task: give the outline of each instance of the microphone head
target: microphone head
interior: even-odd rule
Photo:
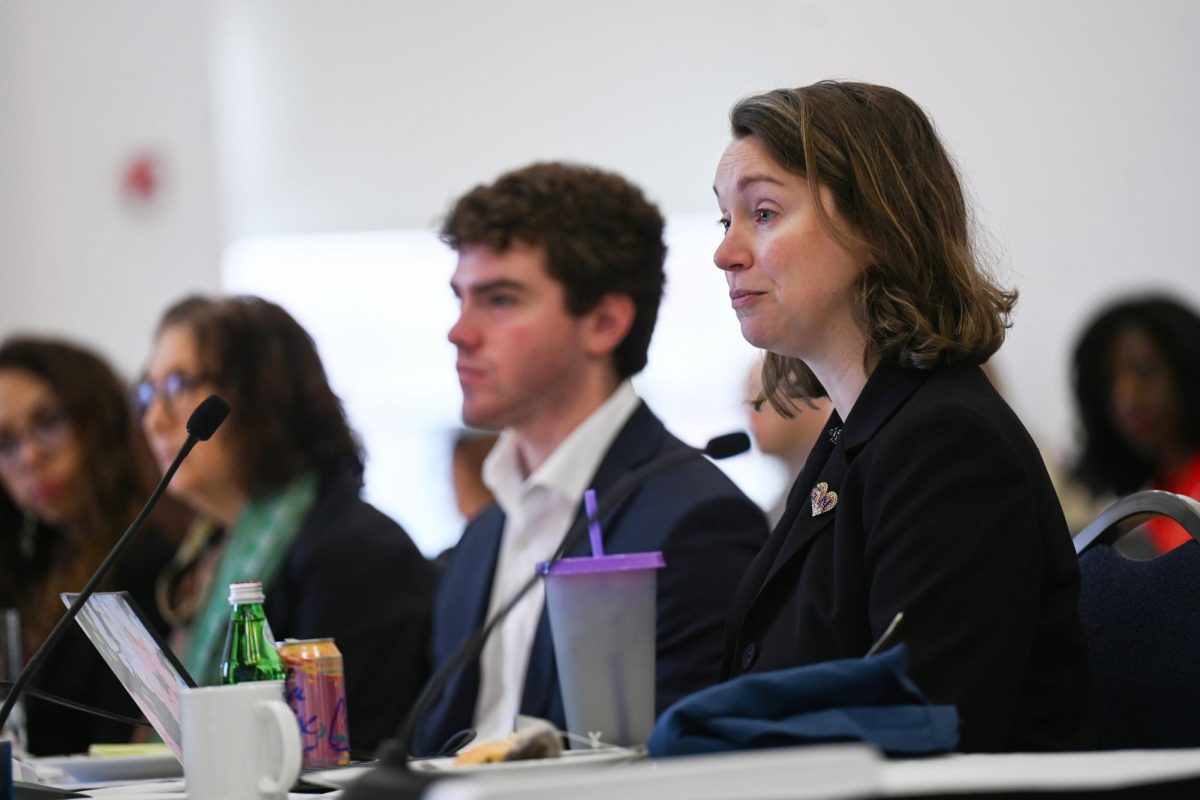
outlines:
[[[706,456],[719,460],[746,452],[750,447],[750,438],[745,432],[739,431],[715,437],[708,442],[703,451]]]
[[[201,441],[206,441],[213,435],[229,414],[230,407],[220,396],[213,394],[201,402],[193,412],[188,420],[186,427],[189,434]]]

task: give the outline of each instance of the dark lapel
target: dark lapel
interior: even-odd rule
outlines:
[[[814,537],[832,527],[841,509],[837,506],[815,516],[812,511],[811,495],[819,483],[826,483],[827,491],[839,493],[849,466],[861,450],[924,382],[930,374],[926,371],[907,369],[889,363],[879,365],[870,377],[844,425],[835,411],[825,433],[809,458],[789,498],[787,509],[776,530],[776,535],[782,530],[787,532],[761,585],[765,586],[785,564],[798,555]],[[836,439],[830,432],[839,429]]]
[[[455,584],[456,588],[455,606],[459,610],[463,624],[462,629],[468,635],[482,624],[489,606],[494,573],[499,551],[505,516],[498,505],[492,503],[474,523],[469,546],[455,554],[456,567],[465,577],[456,576]]]
[[[818,483],[824,483],[830,492],[839,493],[845,470],[845,460],[840,439],[841,421],[835,411],[823,435],[823,445],[820,453],[811,454],[793,489],[784,515],[777,529],[786,533],[776,552],[763,584],[769,582],[782,567],[808,544],[816,535],[832,525],[838,511],[836,506],[817,515],[813,515],[811,495]],[[832,438],[835,434],[839,440],[834,444]]]
[[[932,373],[928,370],[901,367],[895,364],[881,363],[872,374],[854,406],[843,430],[842,437],[848,462],[852,462],[857,454],[898,411],[918,388],[923,385]]]
[[[731,609],[725,634],[725,658],[721,674],[727,678],[731,673],[733,657],[747,614],[765,589],[769,575],[773,575],[780,555],[786,544],[790,552],[795,552],[796,545],[789,544],[793,527],[803,522],[804,516],[811,513],[808,499],[809,489],[829,458],[834,446],[829,430],[840,427],[840,421],[835,411],[829,425],[815,444],[800,474],[792,485],[783,514],[740,582],[731,602]],[[811,540],[811,534],[804,537],[805,541]]]
[[[591,483],[599,502],[603,504],[607,492],[624,476],[662,454],[665,428],[644,402],[640,404],[620,431],[602,460]],[[621,530],[620,519],[638,493],[634,491],[626,500],[603,514],[600,520],[606,543],[611,552],[631,552],[637,550],[636,543],[625,539],[636,532]],[[571,556],[590,555],[590,543],[585,537],[566,555]],[[574,525],[585,514],[580,501]]]
[[[646,463],[659,453],[665,428],[644,403],[640,403],[616,437],[602,461],[591,484],[600,502],[604,502],[605,494],[622,476]],[[561,709],[552,643],[547,613],[543,610],[531,652],[522,699],[522,712],[542,715],[552,714]],[[620,520],[637,491],[626,500],[602,515],[600,520],[608,553],[636,551],[635,530],[620,530]],[[572,556],[590,555],[590,541],[585,537],[565,555]],[[584,513],[581,498],[573,524],[577,524]]]
[[[505,516],[494,502],[469,524],[443,575],[443,587],[454,586],[453,594],[439,592],[434,648],[439,667],[481,626],[489,604],[494,572]],[[478,654],[460,667],[450,680],[437,703],[418,728],[416,752],[432,753],[454,732],[471,726],[479,691],[481,668]]]

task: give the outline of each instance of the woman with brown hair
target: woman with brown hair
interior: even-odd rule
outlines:
[[[189,632],[182,660],[199,684],[216,683],[228,616],[227,585],[233,581],[261,580],[265,588],[267,621],[278,640],[332,637],[344,658],[351,747],[366,753],[394,732],[426,677],[429,618],[435,571],[400,526],[361,499],[363,452],[330,385],[312,340],[299,324],[280,306],[255,297],[188,298],[171,307],[162,317],[145,378],[137,387],[142,424],[161,468],[166,468],[186,436],[185,424],[191,409],[209,392],[217,392],[231,404],[229,419],[203,448],[197,448],[176,474],[169,490],[200,514],[203,523],[192,531],[160,586],[160,603]]]
[[[89,351],[64,342],[33,338],[13,338],[0,345],[0,603],[19,609],[25,659],[33,653],[66,610],[59,593],[79,591],[138,512],[155,485],[154,467],[147,446],[130,413],[126,388],[106,363]],[[136,707],[81,632],[73,630],[51,651],[31,686],[110,711],[136,715]],[[68,710],[27,695],[28,750],[37,755],[84,752],[91,743],[128,741],[130,727]],[[172,516],[169,502],[158,512],[116,566],[102,590],[129,590],[163,633],[166,625],[154,612],[153,577],[170,556],[171,544],[163,534],[179,522],[180,508]]]
[[[744,338],[767,352],[761,400],[787,415],[806,397],[829,396],[834,414],[793,487],[786,511],[734,598],[726,643],[725,676],[863,655],[902,612],[897,639],[907,644],[910,675],[934,702],[956,705],[961,723],[959,747],[970,752],[1086,748],[1093,740],[1092,703],[1082,631],[1077,612],[1078,572],[1066,523],[1041,459],[1027,431],[978,369],[1002,344],[1016,295],[1000,288],[981,270],[971,244],[967,205],[952,163],[924,112],[903,93],[881,86],[830,81],[745,98],[730,113],[733,139],[719,162],[714,186],[726,234],[713,259],[724,273]]]

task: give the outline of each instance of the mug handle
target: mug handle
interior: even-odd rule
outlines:
[[[300,772],[302,747],[297,721],[291,708],[280,700],[264,700],[256,703],[256,714],[273,723],[280,736],[282,758],[278,776],[260,775],[258,782],[258,789],[261,794],[285,796],[297,778]]]

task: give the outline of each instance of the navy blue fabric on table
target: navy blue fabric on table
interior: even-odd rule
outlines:
[[[845,659],[743,676],[692,694],[672,705],[659,719],[647,745],[652,756],[658,757],[836,742],[865,742],[893,755],[921,755],[953,751],[958,742],[958,714],[952,705],[932,705],[906,675],[907,651],[902,644],[868,659]]]

